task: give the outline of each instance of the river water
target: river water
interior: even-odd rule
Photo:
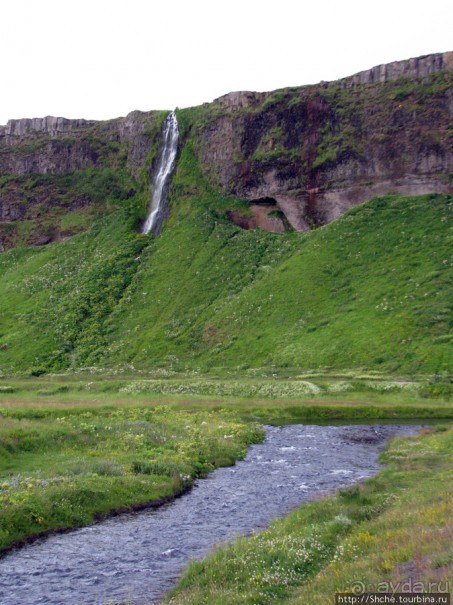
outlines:
[[[199,480],[191,491],[175,501],[160,508],[113,518],[93,526],[45,538],[8,554],[0,560],[0,604],[8,605],[101,605],[126,601],[132,605],[147,605],[160,599],[176,582],[182,571],[191,559],[202,557],[215,545],[266,526],[269,522],[315,496],[361,480],[374,474],[379,469],[378,456],[386,441],[393,434],[412,434],[418,427],[393,425],[342,426],[291,425],[280,427],[268,427],[265,443],[250,447],[247,457],[233,467],[216,470],[205,479]]]

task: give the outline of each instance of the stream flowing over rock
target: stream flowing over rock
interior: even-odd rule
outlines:
[[[153,187],[152,200],[148,216],[141,231],[145,234],[153,233],[156,234],[160,233],[165,215],[165,204],[167,191],[170,179],[174,169],[178,147],[179,133],[178,124],[175,112],[173,111],[169,115],[165,123],[163,137],[163,142],[162,149],[153,182]]]
[[[369,477],[379,469],[378,454],[391,435],[413,433],[417,427],[392,425],[351,426],[291,425],[280,427],[268,427],[266,441],[262,444],[251,446],[246,459],[232,467],[219,469],[197,483],[189,493],[160,509],[116,517],[96,525],[43,539],[31,545],[10,553],[0,560],[0,601],[2,605],[100,605],[125,601],[131,605],[150,605],[172,588],[191,559],[204,557],[215,545],[233,539],[238,534],[247,534],[267,526],[272,519],[282,516],[307,500]]]

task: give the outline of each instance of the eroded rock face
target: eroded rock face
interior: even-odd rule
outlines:
[[[442,70],[453,70],[453,52],[442,53],[432,54],[376,66],[368,70],[363,71],[340,81],[346,86],[365,84],[383,83],[400,78],[424,78]]]
[[[43,118],[21,119],[9,120],[6,126],[0,128],[0,136],[7,137],[7,140],[13,142],[11,138],[18,137],[22,137],[34,133],[45,133],[54,136],[74,130],[93,126],[96,122],[82,119],[77,119],[73,120],[61,117],[47,116]]]
[[[276,201],[270,198],[265,198],[250,204],[247,214],[242,213],[236,209],[226,213],[232,222],[244,229],[254,229],[258,228],[270,232],[281,233],[287,230],[287,224],[284,215],[278,208]]]
[[[52,117],[10,120],[5,127],[0,127],[0,173],[20,175],[33,174],[64,174],[89,167],[106,166],[118,167],[122,164],[127,165],[131,173],[136,174],[144,163],[155,138],[160,133],[160,124],[155,122],[158,112],[147,112],[133,111],[125,117],[106,121],[93,121],[80,119],[72,120],[60,117]]]
[[[9,121],[6,127],[0,128],[0,179],[0,239],[5,248],[20,244],[39,245],[64,238],[76,232],[78,228],[61,230],[61,218],[64,214],[77,212],[82,209],[93,215],[107,211],[109,195],[119,191],[125,200],[133,196],[136,190],[136,184],[124,185],[125,173],[138,178],[152,149],[159,143],[162,118],[160,112],[145,112],[133,111],[127,117],[101,122],[50,117]],[[19,234],[21,230],[16,223],[21,221],[30,221],[21,241]]]
[[[147,157],[155,138],[159,136],[160,132],[160,123],[156,123],[155,117],[157,112],[149,111],[151,112],[132,111],[126,117],[118,120],[118,129],[120,141],[127,146],[127,165],[130,172],[137,176]]]
[[[231,93],[215,101],[210,122],[198,135],[198,153],[206,175],[227,193],[253,200],[268,197],[274,198],[293,228],[301,231],[336,219],[350,207],[368,200],[373,196],[394,193],[415,195],[426,193],[451,191],[448,175],[452,170],[451,135],[448,128],[453,112],[453,94],[452,81],[453,53],[449,52],[382,65],[336,82],[283,90],[272,93]]]
[[[451,132],[448,128],[453,114],[453,53],[443,53],[382,65],[335,82],[280,90],[268,93],[232,92],[202,107],[203,119],[186,127],[186,136],[191,137],[202,170],[209,181],[228,195],[234,195],[248,200],[251,206],[245,215],[232,210],[229,215],[232,221],[245,228],[260,228],[277,232],[289,226],[301,232],[334,220],[352,206],[367,201],[374,196],[395,193],[410,195],[452,191],[448,176],[453,170]],[[11,229],[1,227],[14,221],[39,220],[43,209],[64,207],[62,211],[91,205],[90,195],[66,194],[64,180],[57,177],[94,169],[128,172],[147,186],[143,175],[150,175],[161,139],[161,127],[167,113],[133,111],[125,117],[101,122],[53,117],[13,120],[0,129],[0,173],[9,182],[0,184],[0,238],[6,248]],[[41,182],[35,175],[54,176]],[[272,198],[272,209],[262,202]],[[33,186],[26,182],[29,175],[33,177]]]
[[[81,141],[74,142],[70,141],[52,140],[43,144],[40,148],[38,152],[32,150],[21,153],[0,154],[0,166],[1,172],[22,176],[28,174],[61,174],[66,173],[96,165],[100,153],[89,142]]]

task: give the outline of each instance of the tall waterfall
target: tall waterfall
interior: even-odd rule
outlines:
[[[173,110],[166,119],[163,134],[162,149],[153,181],[153,188],[152,199],[148,216],[143,226],[142,233],[147,234],[152,233],[156,234],[160,233],[165,215],[165,202],[169,181],[174,168],[177,152],[179,136],[179,130],[176,115]]]

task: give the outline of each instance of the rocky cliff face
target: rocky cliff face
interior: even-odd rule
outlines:
[[[7,142],[14,143],[14,137],[21,137],[29,135],[33,133],[45,133],[54,136],[64,133],[95,125],[95,121],[89,121],[82,119],[72,120],[60,117],[47,116],[43,118],[9,120],[5,127],[0,128],[0,136],[6,137]]]
[[[21,176],[28,174],[63,174],[93,166],[112,166],[127,165],[131,172],[135,174],[144,162],[160,129],[161,112],[145,112],[133,111],[124,118],[100,122],[79,119],[73,120],[57,117],[10,120],[5,127],[0,127],[0,173],[13,174]]]
[[[453,95],[452,82],[453,53],[444,53],[383,65],[335,82],[282,90],[271,93],[232,93],[216,100],[210,110],[208,121],[199,131],[198,154],[208,177],[227,193],[246,198],[252,204],[271,199],[297,231],[335,220],[350,207],[378,195],[393,193],[409,195],[451,191],[449,176],[452,170],[451,133],[448,128],[453,112]]]
[[[86,227],[94,216],[107,211],[112,197],[131,197],[139,185],[133,181],[141,178],[145,187],[148,173],[146,167],[148,159],[151,164],[158,143],[161,125],[165,112],[142,112],[134,111],[124,118],[101,122],[53,117],[13,120],[0,130],[0,242],[4,248],[19,244],[38,245],[66,237]],[[75,216],[71,219],[62,217],[71,213]]]
[[[209,181],[226,194],[249,200],[250,209],[243,217],[239,211],[228,212],[229,219],[242,227],[282,231],[288,226],[301,231],[334,220],[349,208],[374,196],[389,193],[415,194],[451,191],[452,153],[450,124],[453,111],[453,90],[452,85],[453,53],[444,53],[382,65],[335,82],[285,89],[269,93],[237,92],[228,94],[203,107],[180,111],[186,122],[185,139],[191,138],[202,170]],[[149,173],[160,142],[161,128],[166,112],[134,112],[123,118],[101,122],[50,117],[9,121],[5,127],[0,127],[0,240],[5,245],[42,243],[72,233],[62,231],[60,218],[63,214],[100,204],[95,191],[107,196],[119,188],[123,197],[149,185]],[[21,239],[18,232],[28,234]],[[91,188],[80,184],[91,183]]]
[[[453,70],[453,52],[447,52],[428,55],[401,61],[394,62],[377,66],[340,80],[341,84],[346,87],[353,85],[382,83],[402,78],[425,78],[437,72],[445,70],[449,71]]]

